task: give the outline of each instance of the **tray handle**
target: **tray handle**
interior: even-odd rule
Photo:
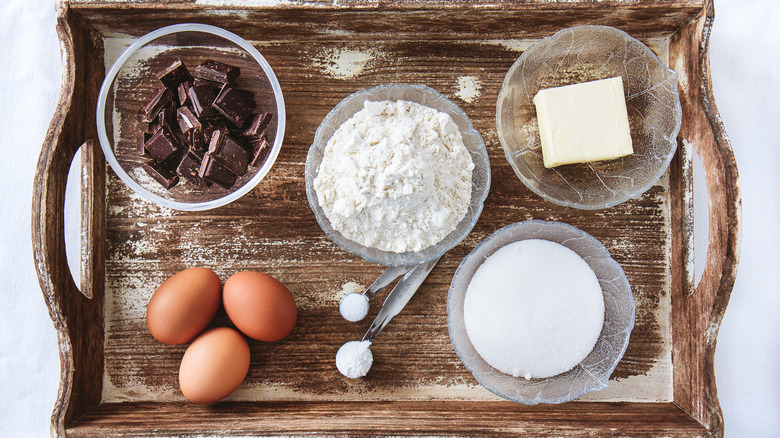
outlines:
[[[39,158],[33,189],[31,228],[34,260],[41,288],[57,333],[61,368],[59,390],[51,420],[51,434],[57,436],[65,436],[65,426],[100,403],[102,389],[101,380],[88,377],[102,374],[104,294],[104,239],[99,238],[104,222],[105,162],[96,142],[84,139],[96,138],[94,109],[98,90],[104,74],[102,41],[91,27],[69,9],[67,2],[58,4],[56,29],[60,40],[63,71],[60,99],[46,135]],[[86,255],[81,292],[72,278],[66,258],[64,232],[64,207],[66,182],[71,163],[80,146],[84,152],[82,211],[87,214],[82,216],[82,254]]]
[[[714,100],[709,61],[709,44],[714,15],[713,0],[706,0],[702,12],[672,35],[669,52],[671,65],[680,75],[679,89],[684,119],[678,138],[688,140],[700,157],[704,168],[709,202],[709,241],[702,279],[694,289],[692,266],[684,263],[692,250],[687,244],[692,236],[691,211],[673,207],[673,211],[681,211],[682,217],[673,218],[673,226],[680,228],[673,234],[673,252],[682,256],[680,262],[673,264],[673,269],[684,270],[677,277],[683,280],[672,287],[672,317],[675,321],[672,332],[673,342],[672,361],[675,369],[673,386],[675,404],[717,436],[723,436],[723,417],[718,401],[714,370],[714,355],[718,331],[734,284],[739,260],[741,228],[741,199],[736,160]],[[684,172],[679,183],[683,185],[683,193],[690,193],[691,175]],[[690,150],[688,145],[684,145],[683,151]]]
[[[679,136],[691,143],[701,159],[704,168],[709,202],[709,240],[703,275],[699,283],[694,289],[692,272],[688,277],[687,296],[703,295],[715,298],[712,316],[723,315],[734,281],[739,258],[739,248],[741,232],[741,198],[737,165],[732,148],[716,106],[712,88],[709,64],[709,40],[714,14],[712,2],[708,1],[699,19],[687,25],[673,36],[672,52],[680,49],[683,44],[688,45],[688,53],[699,56],[676,57],[674,67],[680,74],[680,94],[683,112],[689,120],[682,124]],[[689,228],[684,232],[693,233]]]

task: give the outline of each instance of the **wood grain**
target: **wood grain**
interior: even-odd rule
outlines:
[[[113,1],[71,1],[71,8],[90,18],[90,23],[102,34],[139,36],[162,26],[189,21],[210,24],[230,29],[248,40],[265,41],[289,41],[291,36],[302,41],[327,41],[336,38],[358,38],[364,41],[385,40],[389,39],[415,41],[422,35],[431,40],[474,39],[537,39],[554,33],[562,28],[585,24],[602,24],[617,27],[637,37],[652,35],[669,35],[702,9],[703,0],[617,1],[596,1],[592,0],[557,2],[543,0],[495,1],[488,2],[472,1],[459,2],[406,0],[398,2],[340,1],[335,4],[329,1],[303,1],[281,2],[263,7],[242,6],[239,1],[229,7],[197,4],[193,0],[168,2],[124,2],[121,8]]]
[[[255,191],[228,206],[196,214],[172,211],[137,201],[131,190],[110,174],[108,205],[115,206],[108,213],[107,271],[108,307],[106,353],[107,381],[112,384],[108,399],[150,400],[177,397],[177,371],[183,349],[159,345],[148,333],[139,303],[146,303],[158,284],[184,267],[198,264],[213,269],[224,281],[231,273],[249,269],[267,272],[289,285],[301,308],[298,324],[292,336],[274,345],[252,343],[253,363],[241,395],[242,399],[261,399],[271,388],[283,393],[274,397],[291,399],[359,397],[373,399],[419,398],[425,394],[442,396],[438,389],[454,385],[476,385],[455,354],[449,342],[446,317],[446,298],[450,280],[459,262],[475,245],[504,225],[531,218],[565,221],[586,230],[603,242],[626,271],[638,304],[635,334],[614,378],[642,377],[654,367],[670,365],[667,282],[670,242],[666,187],[659,185],[640,197],[610,209],[588,212],[547,204],[522,185],[507,162],[495,131],[494,107],[504,76],[519,53],[502,46],[475,42],[416,42],[377,42],[370,47],[382,57],[356,77],[336,78],[324,74],[312,59],[329,50],[364,52],[364,43],[309,44],[303,51],[295,43],[262,44],[261,51],[275,69],[285,94],[290,132],[273,170]],[[320,120],[347,94],[378,83],[426,83],[459,102],[485,138],[491,161],[493,183],[483,213],[468,239],[445,256],[412,301],[372,348],[377,359],[370,375],[355,385],[335,372],[334,354],[345,341],[360,338],[368,324],[346,324],[337,311],[340,288],[349,280],[366,287],[380,272],[378,267],[342,251],[326,237],[317,224],[306,199],[302,165]],[[484,92],[470,104],[456,97],[458,77],[476,77]],[[130,88],[142,91],[120,104],[138,109],[155,79],[145,86],[134,81]],[[128,144],[134,144],[134,133],[123,133]],[[155,367],[149,368],[146,357],[155,357]],[[399,395],[398,388],[419,389]],[[446,397],[465,397],[448,391]],[[483,390],[476,395],[485,398],[490,396]],[[380,308],[375,305],[368,321]]]
[[[718,402],[713,365],[718,330],[735,280],[739,256],[741,213],[741,201],[736,161],[714,102],[709,66],[709,37],[714,15],[713,2],[708,1],[697,19],[680,29],[672,38],[670,50],[671,65],[681,75],[680,94],[683,112],[689,117],[681,128],[680,137],[689,140],[699,155],[704,166],[710,209],[709,245],[702,278],[692,295],[686,284],[675,283],[672,290],[673,317],[678,323],[673,326],[673,348],[675,402],[717,435],[723,435],[723,416]],[[678,240],[674,244],[674,248],[682,248],[686,243]],[[682,273],[678,278],[686,278]]]
[[[78,436],[243,435],[428,435],[685,436],[722,435],[722,418],[715,391],[712,357],[718,325],[733,284],[738,256],[739,206],[736,165],[711,97],[706,54],[713,9],[710,1],[565,2],[527,1],[486,3],[400,2],[396,3],[306,2],[256,7],[206,6],[187,3],[120,3],[77,0],[65,5],[58,24],[67,70],[62,96],[41,155],[33,208],[33,241],[39,277],[60,341],[62,372],[60,392],[52,421],[53,434]],[[460,104],[485,138],[491,162],[493,183],[480,220],[465,241],[447,253],[412,300],[373,346],[376,362],[368,377],[354,382],[339,376],[332,361],[342,342],[360,338],[369,323],[348,324],[338,315],[337,299],[348,287],[366,287],[383,269],[338,249],[319,229],[304,196],[303,163],[316,126],[336,103],[356,90],[387,82],[426,83]],[[563,27],[586,23],[618,26],[670,56],[670,65],[680,72],[684,119],[680,138],[688,138],[703,158],[714,212],[705,279],[693,295],[690,277],[690,158],[682,146],[666,178],[643,195],[605,211],[581,211],[547,204],[522,185],[505,160],[495,132],[495,101],[506,71],[526,45]],[[99,158],[92,114],[103,70],[103,48],[172,22],[196,21],[219,25],[251,39],[273,67],[282,84],[288,113],[285,141],[274,168],[256,189],[226,207],[198,213],[173,211],[150,204],[131,192]],[[445,301],[449,282],[459,262],[475,245],[503,225],[532,218],[565,221],[598,237],[628,274],[637,305],[637,320],[627,352],[612,377],[606,396],[589,394],[584,402],[528,407],[500,400],[479,387],[454,354],[447,335]],[[194,264],[213,268],[224,281],[232,273],[249,268],[270,273],[290,286],[299,308],[299,322],[290,338],[273,343],[252,342],[250,375],[230,400],[207,408],[184,403],[175,379],[184,348],[161,345],[149,335],[144,322],[145,305],[153,290],[168,276]],[[61,216],[67,170],[77,145],[92,145],[86,169],[92,197],[86,205],[88,247],[96,253],[83,296],[67,274]],[[368,53],[370,61],[355,71],[340,70],[333,56],[344,52]],[[458,84],[464,76],[478,83],[476,97],[465,97]],[[134,108],[149,85],[138,82],[138,94],[121,103]],[[102,180],[105,184],[105,225],[100,221]],[[105,293],[100,288],[101,260],[105,262]],[[223,312],[213,325],[230,325]],[[668,392],[656,392],[659,378]]]
[[[302,402],[226,403],[210,407],[181,403],[107,403],[81,421],[79,425],[69,430],[68,435],[74,437],[102,436],[108,432],[113,436],[170,436],[189,435],[192,429],[209,436],[306,436],[313,431],[323,436],[447,436],[508,437],[512,436],[645,437],[663,436],[690,437],[706,436],[707,431],[672,403],[593,403],[571,402],[564,405],[528,406],[505,402],[461,402],[439,401],[399,402],[345,402],[340,403]],[[116,423],[122,424],[122,429],[116,429]],[[215,417],[221,420],[218,424],[213,423]]]
[[[60,384],[52,419],[52,434],[64,435],[66,426],[97,406],[101,399],[103,366],[103,311],[104,296],[101,286],[82,295],[70,274],[65,252],[64,233],[64,202],[66,181],[71,161],[79,147],[87,138],[96,138],[95,123],[88,110],[95,107],[97,94],[104,72],[102,64],[102,41],[82,19],[65,8],[58,12],[57,29],[63,48],[64,74],[59,106],[55,112],[44,142],[33,187],[32,226],[33,251],[40,284],[57,333],[61,364]],[[101,221],[96,221],[90,230],[100,236],[105,234]],[[94,248],[99,259],[103,259],[102,246],[98,244]],[[99,281],[100,269],[90,271],[96,276]],[[102,181],[105,177],[97,175],[93,181]],[[87,236],[89,241],[95,242],[92,236]],[[97,165],[96,170],[105,168]]]

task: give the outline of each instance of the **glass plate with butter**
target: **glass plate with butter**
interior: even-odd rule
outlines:
[[[677,87],[678,73],[666,67],[660,58],[647,46],[624,32],[611,27],[587,25],[564,29],[536,43],[522,54],[507,73],[497,102],[497,132],[507,159],[522,182],[538,195],[555,204],[583,209],[599,209],[614,206],[643,193],[655,184],[665,172],[676,150],[681,120],[681,110]]]

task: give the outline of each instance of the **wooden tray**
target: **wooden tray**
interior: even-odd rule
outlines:
[[[717,332],[734,280],[738,258],[740,203],[736,163],[713,101],[708,68],[708,44],[713,15],[712,0],[569,2],[519,0],[496,2],[296,2],[247,7],[227,5],[223,2],[179,3],[70,1],[60,7],[57,29],[62,43],[65,75],[61,98],[40,155],[33,206],[33,243],[39,278],[58,335],[62,366],[60,390],[52,418],[52,433],[61,436],[258,435],[454,435],[721,436],[724,428],[712,369]],[[339,250],[317,226],[304,194],[303,163],[317,125],[339,100],[358,89],[389,82],[426,83],[458,102],[486,139],[494,180],[480,220],[467,240],[446,254],[402,314],[396,318],[373,347],[376,361],[368,378],[352,381],[341,377],[334,366],[335,351],[344,341],[359,339],[379,306],[361,323],[346,323],[338,314],[337,299],[345,289],[366,287],[383,269]],[[157,208],[130,192],[106,166],[96,139],[95,100],[106,68],[132,39],[159,27],[180,22],[201,22],[220,26],[247,38],[264,54],[280,79],[288,111],[286,139],[274,169],[256,189],[232,205],[198,214]],[[453,352],[447,334],[445,300],[450,280],[459,262],[476,244],[501,226],[530,218],[565,221],[598,237],[625,269],[635,295],[638,319],[627,351],[606,389],[562,405],[525,406],[499,399],[477,385]],[[521,184],[504,158],[495,130],[495,104],[505,73],[526,46],[559,29],[580,24],[603,24],[618,27],[647,43],[679,73],[683,118],[679,149],[667,175],[645,195],[604,211],[581,211],[545,203]],[[177,389],[177,369],[184,348],[161,345],[148,334],[143,318],[147,298],[164,278],[193,264],[214,268],[223,280],[241,269],[268,271],[291,287],[300,309],[298,326],[288,339],[273,344],[252,343],[252,365],[245,383],[229,400],[207,408],[185,402]],[[65,256],[63,218],[65,182],[71,160],[80,146],[84,149],[82,278],[80,290],[71,278]],[[710,240],[703,280],[693,287],[691,147],[682,139],[688,139],[704,161],[710,200]]]

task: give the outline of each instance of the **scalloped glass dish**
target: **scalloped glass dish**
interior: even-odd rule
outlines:
[[[497,103],[497,124],[498,136],[508,161],[521,181],[534,192],[549,202],[582,209],[598,209],[611,207],[643,193],[655,184],[665,172],[677,148],[676,138],[681,126],[681,107],[677,89],[678,73],[665,67],[661,60],[644,44],[620,30],[611,27],[586,25],[564,29],[536,43],[522,54],[507,73]],[[622,75],[634,153],[614,160],[560,166],[548,169],[544,167],[535,107],[532,102],[534,95],[542,89],[607,78]]]
[[[188,23],[168,26],[149,33],[135,40],[118,58],[107,73],[100,91],[96,113],[98,136],[104,154],[112,169],[123,182],[142,197],[159,205],[173,209],[194,211],[212,209],[229,203],[244,195],[257,185],[271,169],[278,155],[283,139],[286,119],[284,102],[278,81],[268,62],[249,42],[226,30],[210,25]],[[199,189],[184,181],[167,190],[145,172],[140,165],[144,160],[136,151],[136,136],[144,129],[138,116],[141,105],[153,90],[161,86],[155,74],[177,59],[181,59],[190,70],[207,59],[212,59],[240,67],[241,75],[236,82],[237,88],[254,93],[257,106],[254,112],[271,112],[274,116],[266,136],[272,148],[262,166],[250,169],[229,189],[214,185],[205,189]]]
[[[506,399],[525,404],[549,403],[553,404],[567,402],[589,392],[606,388],[609,378],[625,352],[634,323],[635,309],[633,297],[628,280],[620,265],[612,259],[607,249],[591,235],[568,224],[538,220],[530,220],[505,226],[477,245],[473,251],[463,259],[455,273],[448,292],[447,307],[449,336],[457,355],[480,384],[493,393]],[[464,302],[467,288],[475,272],[486,258],[505,245],[527,239],[542,239],[558,243],[574,251],[584,259],[597,276],[604,296],[605,306],[604,325],[594,349],[577,365],[567,372],[548,378],[528,380],[505,374],[495,369],[482,359],[469,340],[464,323]]]
[[[490,165],[483,137],[474,128],[470,120],[463,110],[436,90],[424,85],[388,84],[361,90],[345,98],[330,111],[318,128],[306,159],[305,172],[306,192],[309,203],[321,228],[342,249],[362,257],[368,261],[389,266],[410,266],[432,260],[440,256],[463,240],[473,228],[481,212],[490,187]],[[414,102],[449,114],[457,125],[474,164],[470,205],[465,216],[451,233],[439,242],[418,252],[395,253],[365,246],[346,238],[333,227],[319,204],[313,182],[318,174],[326,144],[340,125],[362,109],[364,101],[385,101],[404,100]]]

